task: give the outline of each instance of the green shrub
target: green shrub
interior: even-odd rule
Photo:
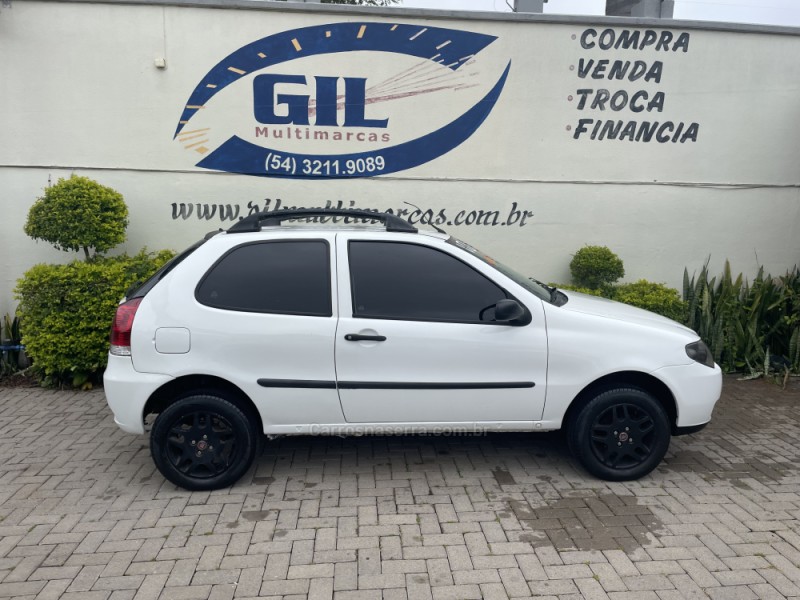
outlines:
[[[122,194],[91,179],[73,174],[69,179],[61,179],[54,185],[45,189],[44,195],[31,206],[24,229],[25,233],[31,237],[52,243],[58,250],[83,251],[87,260],[90,256],[90,248],[96,253],[102,253],[123,242],[128,221],[128,212]]]
[[[12,317],[7,313],[0,321],[0,345],[16,346],[21,343],[19,320],[17,316]],[[0,352],[0,378],[10,375],[18,371],[24,366],[25,358],[23,353],[18,350],[6,350]]]
[[[589,295],[609,298],[610,296],[611,288],[594,289],[565,284],[549,284],[561,290],[573,291]]]
[[[682,300],[678,291],[663,284],[651,282],[643,279],[633,283],[621,284],[614,287],[612,298],[617,301],[647,310],[680,322],[684,322],[686,315],[686,303]]]
[[[612,285],[625,274],[622,260],[606,246],[585,246],[576,252],[570,264],[570,269],[574,284],[579,287],[598,289]]]
[[[689,278],[688,271],[684,272],[683,296],[688,305],[687,325],[696,331],[710,348],[717,363],[726,371],[747,371],[754,374],[766,374],[772,369],[800,372],[800,271],[795,267],[780,277],[771,277],[760,269],[751,285],[739,274],[734,280],[729,265],[727,261],[721,276],[711,278],[705,265],[697,276]]]
[[[18,311],[22,325],[22,340],[37,372],[44,377],[44,385],[71,383],[74,387],[87,386],[101,374],[107,363],[108,342],[110,329],[117,305],[131,284],[148,277],[174,254],[170,251],[147,254],[144,250],[135,256],[99,257],[87,262],[77,261],[62,265],[39,264],[29,269],[18,282],[15,294],[19,302]]]

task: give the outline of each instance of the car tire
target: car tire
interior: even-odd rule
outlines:
[[[212,490],[227,487],[236,482],[252,465],[257,452],[259,434],[252,421],[240,408],[222,397],[210,394],[196,394],[179,399],[159,414],[152,428],[150,439],[151,452],[155,465],[166,479],[187,490]]]
[[[668,416],[661,403],[648,393],[640,389],[623,387],[606,390],[592,398],[576,413],[572,422],[568,424],[567,440],[572,453],[585,469],[602,480],[621,481],[638,479],[649,473],[661,462],[669,447],[671,430]]]

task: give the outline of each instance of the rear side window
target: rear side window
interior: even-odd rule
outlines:
[[[494,317],[492,308],[498,301],[508,297],[504,290],[471,267],[445,252],[421,245],[389,242],[353,241],[349,243],[349,257],[352,287],[354,317],[471,323],[489,321]]]
[[[323,240],[287,241],[259,242],[238,246],[230,251],[214,264],[201,281],[196,290],[196,300],[205,305],[226,310],[313,316],[332,316],[329,244]]]
[[[138,282],[132,285],[126,293],[126,298],[129,300],[134,298],[143,297],[173,269],[177,266],[197,249],[207,241],[207,238],[200,240],[185,250],[168,261],[155,273],[148,279],[144,283]]]

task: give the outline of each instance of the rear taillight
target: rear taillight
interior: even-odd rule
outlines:
[[[112,327],[110,339],[110,354],[120,356],[131,356],[131,332],[135,314],[143,298],[139,297],[130,300],[120,305],[117,309]]]

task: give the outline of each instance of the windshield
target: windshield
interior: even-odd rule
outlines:
[[[446,242],[464,250],[497,270],[524,288],[543,300],[552,303],[554,289],[534,279],[526,277],[475,248],[466,243],[451,236]]]

